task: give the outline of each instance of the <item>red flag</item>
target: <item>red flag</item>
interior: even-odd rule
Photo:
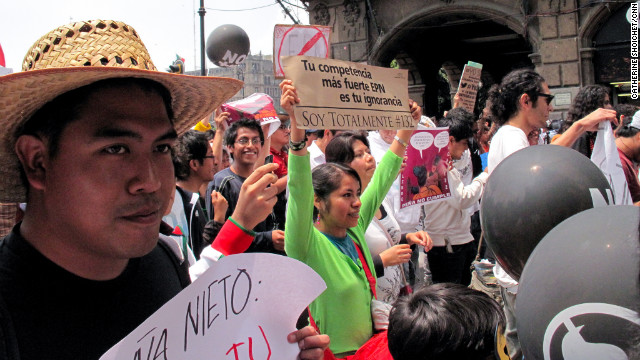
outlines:
[[[6,67],[6,65],[3,51],[1,45],[0,46],[0,66],[5,67]]]

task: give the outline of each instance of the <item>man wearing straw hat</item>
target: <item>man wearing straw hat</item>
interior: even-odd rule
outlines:
[[[0,359],[96,359],[130,332],[190,282],[171,250],[158,241],[158,230],[175,184],[170,148],[176,138],[234,94],[243,83],[232,79],[187,76],[158,72],[134,29],[123,22],[96,20],[59,27],[38,40],[25,56],[22,72],[0,77],[0,202],[28,202],[24,218],[0,244]],[[300,358],[320,358],[328,343],[327,336],[318,336],[310,327],[290,334],[290,342],[299,341]],[[255,201],[259,202],[269,190],[267,181],[256,181],[253,185],[263,184]],[[235,218],[238,226],[253,227],[248,218]],[[268,176],[269,169],[257,174]]]

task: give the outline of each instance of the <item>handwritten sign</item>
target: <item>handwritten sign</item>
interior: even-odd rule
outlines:
[[[301,102],[294,107],[294,111],[298,127],[305,129],[356,129],[360,130],[379,129],[410,129],[414,128],[408,102],[408,89],[407,70],[384,68],[330,59],[300,56],[290,56],[282,59],[285,72],[295,85]]]
[[[331,26],[309,25],[283,25],[277,24],[274,28],[274,73],[276,78],[283,78],[285,77],[281,61],[281,56],[309,56],[329,58],[329,41],[331,30]]]
[[[299,349],[297,344],[289,344],[286,339],[287,334],[295,330],[296,320],[305,307],[323,291],[326,287],[321,277],[306,265],[294,259],[278,255],[262,253],[258,254],[241,254],[224,257],[205,273],[161,308],[124,339],[102,356],[100,360],[130,359],[134,360],[151,359],[183,360],[190,359],[242,360],[257,359],[296,359]]]
[[[460,101],[460,106],[471,113],[473,113],[480,82],[481,80],[482,64],[469,61],[464,67],[462,75],[459,83],[458,94]]]
[[[426,130],[416,130],[412,136],[406,151],[407,165],[401,174],[400,197],[400,208],[445,200],[451,196],[447,175],[450,159],[448,147],[449,139],[448,128],[431,128]]]

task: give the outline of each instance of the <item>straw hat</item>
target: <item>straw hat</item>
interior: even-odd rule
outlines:
[[[147,50],[134,29],[125,23],[109,20],[91,20],[62,26],[46,34],[35,43],[24,58],[22,72],[0,76],[0,180],[0,202],[25,202],[27,193],[20,179],[20,164],[14,150],[17,132],[30,117],[45,104],[62,94],[103,79],[130,77],[150,79],[164,85],[171,95],[175,130],[182,133],[214,111],[217,107],[230,98],[242,87],[243,82],[230,78],[200,77],[174,74],[157,71],[151,60]]]

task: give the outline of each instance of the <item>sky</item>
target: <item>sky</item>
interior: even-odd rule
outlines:
[[[15,72],[20,71],[22,61],[27,51],[40,37],[59,26],[76,21],[98,19],[117,20],[125,22],[136,30],[149,51],[152,60],[159,70],[165,70],[176,58],[176,54],[185,59],[185,70],[200,69],[200,21],[198,11],[200,0],[75,0],[14,0],[0,2],[0,44],[5,56],[6,66]],[[224,1],[204,0],[205,12],[205,39],[217,27],[224,24],[234,24],[244,29],[250,38],[252,54],[262,53],[268,55],[273,54],[273,29],[275,24],[293,24],[292,20],[287,16],[275,0],[250,0]],[[303,24],[308,24],[308,14],[302,9],[287,5],[294,15]],[[300,0],[286,0],[291,3],[302,7]],[[207,58],[207,68],[215,67]],[[220,11],[224,9],[245,11]]]

